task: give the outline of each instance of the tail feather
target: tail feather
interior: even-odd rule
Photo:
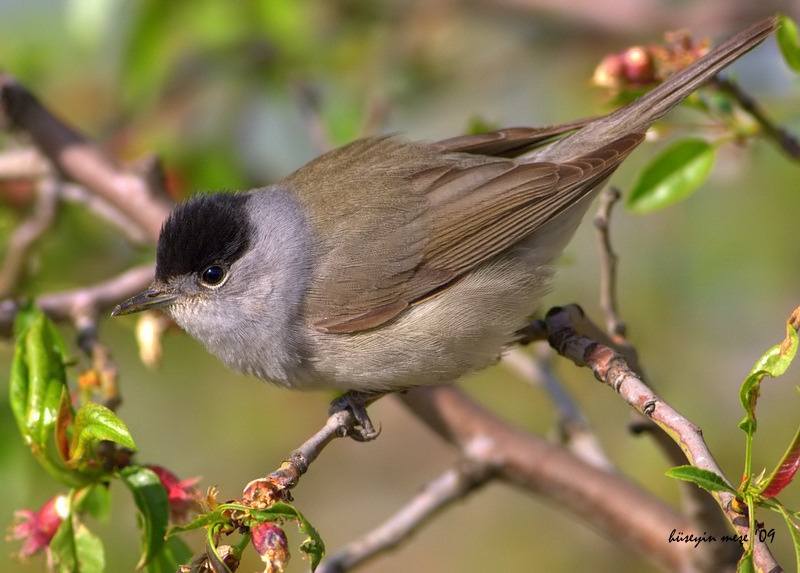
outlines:
[[[758,45],[776,30],[778,23],[777,18],[769,18],[758,23],[711,50],[688,67],[667,78],[664,82],[637,100],[591,123],[567,137],[532,154],[538,160],[549,160],[562,161],[585,153],[625,135],[645,132],[649,127],[693,92],[734,61]]]

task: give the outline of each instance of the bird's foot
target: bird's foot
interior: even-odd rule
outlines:
[[[340,411],[349,410],[355,419],[355,423],[352,428],[343,428],[344,433],[357,441],[364,442],[374,440],[379,435],[381,430],[380,425],[376,428],[371,421],[367,412],[366,407],[386,393],[380,392],[363,392],[350,390],[346,392],[331,402],[329,414],[333,414]]]

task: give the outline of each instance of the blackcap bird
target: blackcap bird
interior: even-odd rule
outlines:
[[[777,23],[769,18],[714,49],[636,101],[606,116],[545,128],[513,128],[430,143],[409,143],[395,136],[365,138],[320,156],[277,184],[244,192],[197,196],[178,206],[164,223],[158,243],[155,278],[149,289],[115,307],[114,316],[160,307],[231,368],[292,389],[334,389],[376,394],[451,381],[494,362],[529,319],[547,288],[556,261],[603,183],[643,140],[649,127],[698,87],[774,32]]]

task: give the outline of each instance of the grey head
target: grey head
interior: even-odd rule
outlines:
[[[301,305],[308,281],[312,250],[306,223],[296,202],[279,186],[243,193],[220,193],[197,196],[178,206],[164,222],[158,243],[155,278],[149,289],[119,305],[112,314],[121,315],[161,307],[187,332],[200,341],[229,367],[284,385],[289,384],[304,356],[304,336]]]

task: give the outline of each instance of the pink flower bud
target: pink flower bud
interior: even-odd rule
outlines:
[[[272,522],[262,522],[251,525],[251,541],[253,546],[258,553],[265,566],[264,573],[279,573],[283,571],[290,558],[286,536],[282,529]]]

